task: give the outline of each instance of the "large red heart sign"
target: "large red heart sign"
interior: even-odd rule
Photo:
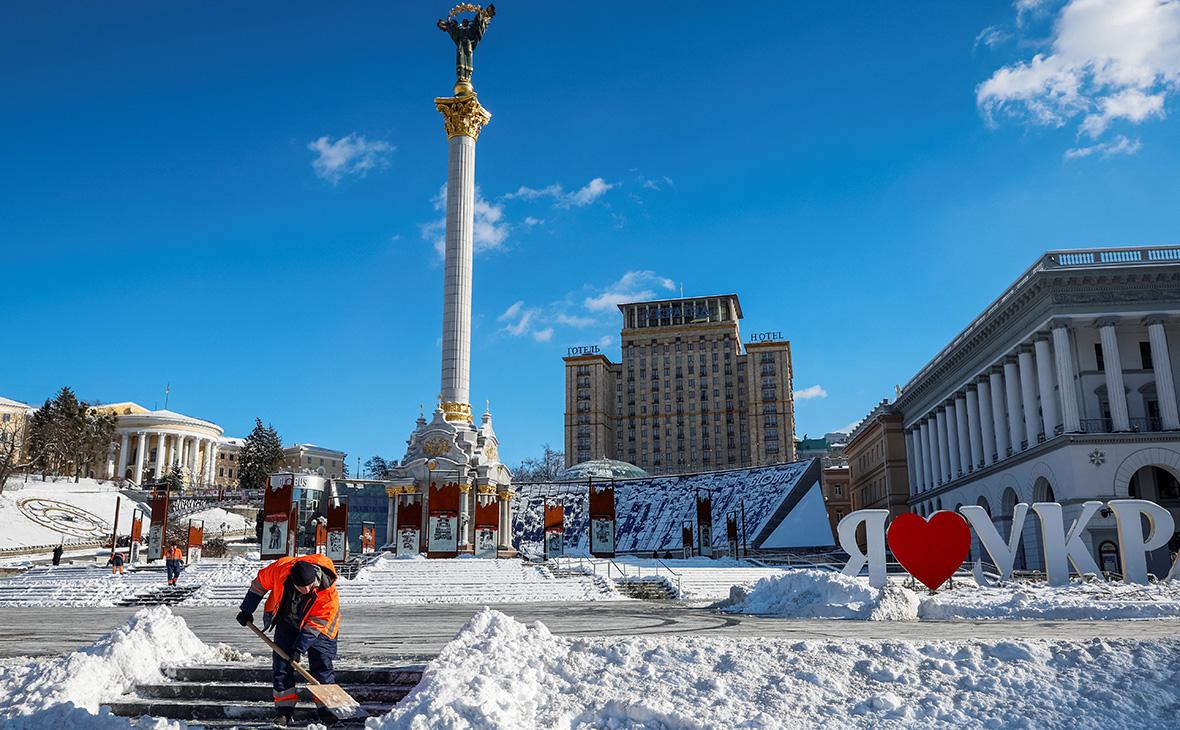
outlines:
[[[971,537],[969,528],[965,519],[955,512],[939,511],[927,520],[914,513],[902,513],[891,522],[886,535],[889,547],[897,561],[914,577],[932,590],[936,590],[957,570],[969,553]]]

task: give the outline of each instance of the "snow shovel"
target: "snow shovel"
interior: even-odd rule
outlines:
[[[246,624],[278,655],[289,663],[306,680],[309,690],[317,701],[335,717],[341,720],[362,719],[367,718],[367,712],[342,688],[336,684],[323,684],[317,680],[299,664],[294,661],[261,630],[253,623]]]

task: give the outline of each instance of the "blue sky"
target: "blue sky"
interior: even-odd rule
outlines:
[[[475,270],[472,395],[479,413],[489,398],[507,462],[562,444],[563,355],[567,346],[598,343],[617,359],[619,319],[612,302],[652,295],[739,293],[744,309],[743,333],[777,330],[792,341],[796,388],[814,396],[797,401],[797,432],[815,435],[853,423],[907,379],[1042,252],[1051,248],[1178,243],[1180,146],[1174,116],[1180,76],[1180,6],[1174,1],[849,2],[734,6],[692,2],[559,4],[505,0],[476,54],[475,86],[494,117],[479,140],[476,176],[481,198]],[[421,401],[430,406],[438,390],[441,287],[436,200],[445,178],[446,142],[432,99],[453,84],[453,44],[433,24],[449,7],[422,3],[171,3],[15,2],[0,7],[0,258],[5,283],[0,308],[7,335],[0,365],[0,394],[36,403],[67,383],[88,399],[163,406],[165,383],[172,383],[170,407],[245,434],[256,415],[274,424],[287,442],[315,442],[362,455],[399,457]]]

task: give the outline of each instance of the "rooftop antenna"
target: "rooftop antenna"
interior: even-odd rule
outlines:
[[[166,384],[165,395],[166,393],[165,406],[165,410],[167,410],[169,401],[170,393],[170,381]]]

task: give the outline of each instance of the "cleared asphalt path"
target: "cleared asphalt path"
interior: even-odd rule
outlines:
[[[1028,621],[880,622],[840,620],[790,620],[718,614],[707,609],[672,602],[620,601],[616,602],[507,604],[493,607],[525,622],[540,620],[555,634],[573,636],[683,635],[709,637],[862,640],[949,640],[1027,638],[1082,639],[1096,637],[1139,639],[1180,638],[1180,620],[1118,621]],[[346,662],[385,663],[433,656],[481,606],[433,604],[425,605],[344,605],[340,659]],[[0,657],[59,655],[82,647],[127,622],[136,608],[4,608],[0,613]],[[225,643],[260,656],[267,654],[257,638],[235,622],[236,608],[218,607],[173,608],[206,643]]]

